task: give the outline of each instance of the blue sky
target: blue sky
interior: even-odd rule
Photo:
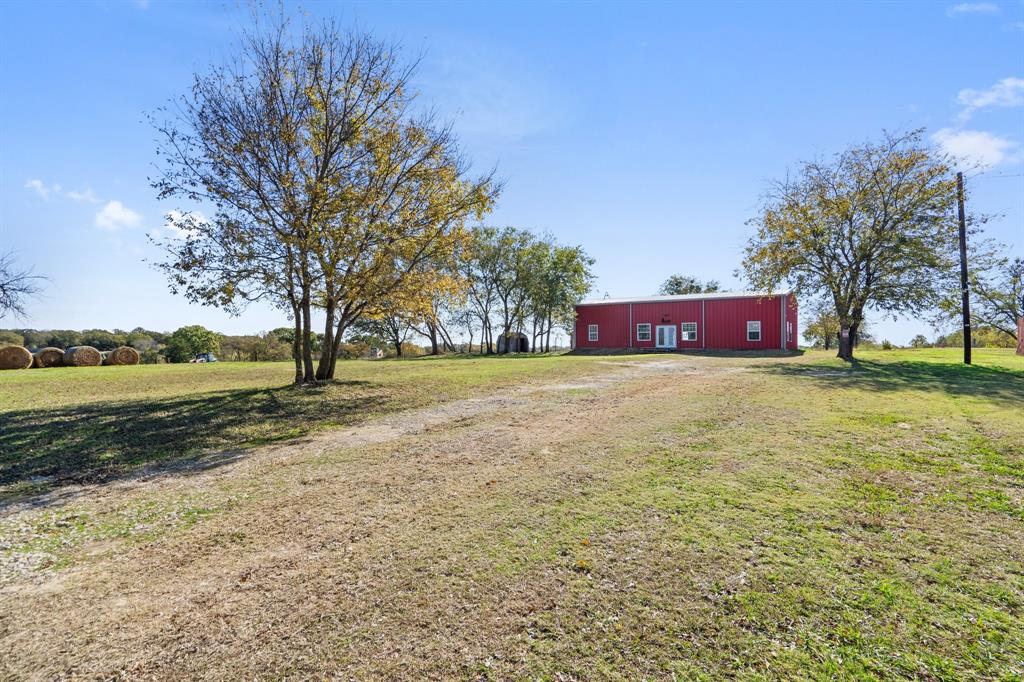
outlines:
[[[753,3],[303,3],[312,16],[333,14],[423,57],[416,81],[424,100],[453,122],[468,155],[482,171],[495,165],[507,188],[489,222],[550,232],[563,242],[582,244],[597,261],[596,295],[633,296],[651,293],[674,271],[719,280],[733,289],[750,218],[768,184],[804,159],[831,153],[889,130],[926,127],[936,143],[961,156],[987,163],[987,173],[968,180],[971,209],[999,216],[988,233],[1024,250],[1024,5],[1018,0],[997,2]],[[0,246],[50,278],[45,294],[25,320],[3,319],[0,325],[45,328],[149,328],[165,330],[196,322],[230,334],[267,330],[286,322],[277,311],[253,307],[237,318],[175,298],[145,259],[160,257],[145,236],[162,228],[166,211],[186,207],[157,201],[146,179],[153,174],[154,136],[143,116],[188,88],[192,74],[226,58],[247,14],[234,3],[150,2],[0,3]],[[873,319],[876,335],[904,343],[917,332],[933,335],[927,322]]]

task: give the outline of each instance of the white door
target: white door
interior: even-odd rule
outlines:
[[[656,347],[661,348],[676,348],[676,327],[673,325],[665,325],[656,327]]]

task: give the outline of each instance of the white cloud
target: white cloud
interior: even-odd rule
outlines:
[[[944,128],[937,131],[932,137],[942,150],[962,163],[971,166],[990,167],[1016,160],[1015,153],[1019,146],[1015,141],[983,131],[961,130],[950,128]]]
[[[132,227],[136,226],[141,222],[142,216],[138,213],[126,207],[119,201],[114,200],[107,203],[97,214],[95,218],[95,225],[99,228],[112,231],[124,227]]]
[[[187,213],[176,210],[171,210],[165,215],[166,220],[162,228],[163,232],[169,236],[179,238],[185,238],[192,234],[194,230],[190,228],[190,224],[205,223],[209,221],[204,214],[198,211],[191,211]]]
[[[36,179],[29,179],[24,186],[25,188],[34,190],[42,199],[49,199],[50,195],[53,194],[59,193],[62,185],[56,184],[48,186],[40,180]]]
[[[93,191],[89,188],[80,191],[76,190],[67,191],[66,196],[74,201],[85,202],[95,204],[101,203],[100,199],[94,195]]]
[[[967,120],[975,111],[989,107],[1015,107],[1024,105],[1024,78],[1006,77],[985,90],[963,89],[958,93],[957,100],[964,108],[957,117],[962,121]]]
[[[947,9],[947,15],[951,17],[962,14],[996,14],[1000,12],[1000,7],[994,3],[986,2],[979,2],[975,3],[965,2],[954,5]]]
[[[96,204],[101,203],[101,200],[95,195],[91,189],[63,191],[62,186],[58,183],[51,185],[47,185],[39,179],[31,179],[26,181],[24,187],[33,190],[42,198],[47,200],[52,197],[64,197],[75,201]]]

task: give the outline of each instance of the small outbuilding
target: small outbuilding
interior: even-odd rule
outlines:
[[[384,358],[385,354],[383,350],[377,347],[372,347],[367,350],[365,357],[368,359],[378,360]]]
[[[738,350],[797,349],[797,300],[791,292],[764,294],[749,292],[721,293],[596,300],[577,304],[573,348],[616,350],[675,350],[734,349]]]
[[[497,342],[497,350],[498,354],[530,352],[530,342],[529,338],[525,333],[519,332],[499,336]]]

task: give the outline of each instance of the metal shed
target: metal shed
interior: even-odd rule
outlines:
[[[524,333],[520,332],[516,333],[515,332],[507,335],[499,335],[497,342],[497,352],[501,354],[507,353],[530,352],[530,341],[528,336]]]

